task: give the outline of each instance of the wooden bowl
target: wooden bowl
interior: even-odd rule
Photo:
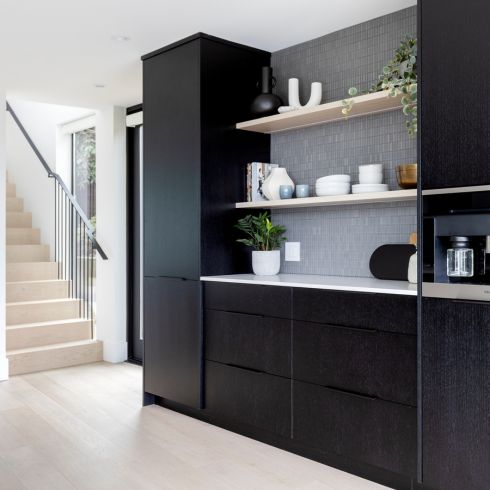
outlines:
[[[396,168],[396,173],[398,184],[402,189],[410,189],[417,188],[417,163],[413,164],[408,164],[398,165]]]

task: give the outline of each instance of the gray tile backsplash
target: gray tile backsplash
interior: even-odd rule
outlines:
[[[374,249],[385,243],[406,243],[411,232],[416,230],[416,207],[413,203],[399,203],[273,211],[273,220],[286,226],[288,241],[301,241],[301,262],[283,262],[282,272],[369,277],[369,258]],[[271,135],[271,162],[287,168],[289,174],[296,184],[308,184],[312,187],[317,177],[337,173],[350,173],[354,184],[358,181],[358,165],[372,163],[384,163],[385,181],[393,191],[397,189],[395,165],[416,161],[416,140],[408,137],[401,110],[388,113],[353,119]],[[276,91],[287,103],[287,80],[291,77],[299,78],[303,104],[308,99],[311,81],[323,82],[324,102],[342,99],[351,85],[366,89],[375,82],[385,62],[391,58],[395,49],[406,35],[416,35],[416,8],[412,7],[272,54],[272,65],[278,81]]]

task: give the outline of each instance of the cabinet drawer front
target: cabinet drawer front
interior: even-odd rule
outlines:
[[[348,326],[353,327],[375,329],[401,333],[416,334],[417,326],[417,308],[416,297],[411,296],[328,291],[297,288],[293,289],[293,318],[297,320]]]
[[[210,310],[205,310],[205,355],[206,359],[226,364],[232,364],[290,378],[291,374],[291,320]]]
[[[416,444],[417,428],[416,409],[393,403],[345,393],[305,383],[294,381],[293,386],[294,427],[293,438],[300,443],[323,450],[331,452],[403,475],[414,477],[416,473]]]
[[[252,285],[228,283],[219,283],[205,282],[205,308],[226,311],[285,318],[291,318],[291,289],[286,287],[268,286]]]
[[[208,361],[205,364],[205,407],[210,413],[230,422],[246,424],[286,437],[291,437],[291,381],[284,378],[256,372]]]
[[[416,406],[416,336],[388,333],[295,321],[293,325],[293,367],[294,379],[321,385],[378,397],[387,400]]]

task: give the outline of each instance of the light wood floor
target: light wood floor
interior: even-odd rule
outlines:
[[[27,489],[38,490],[76,489],[97,490],[114,489],[145,490],[162,489],[185,490],[189,489],[210,490],[236,489],[241,490],[268,490],[283,489],[306,490],[373,490],[386,488],[331,468],[156,406],[141,408],[141,368],[132,365],[97,363],[88,365],[14,377],[0,384],[0,489],[5,490]]]

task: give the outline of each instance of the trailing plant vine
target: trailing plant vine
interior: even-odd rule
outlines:
[[[372,86],[370,90],[363,93],[373,93],[381,91],[389,91],[389,95],[394,97],[401,95],[402,112],[406,117],[406,123],[408,134],[413,137],[417,131],[417,39],[412,37],[407,37],[401,43],[395,52],[394,57],[385,65],[377,83]],[[348,116],[354,106],[355,100],[351,97],[355,97],[359,92],[356,87],[352,87],[347,91],[350,98],[342,101],[343,106],[342,111],[344,115]]]

